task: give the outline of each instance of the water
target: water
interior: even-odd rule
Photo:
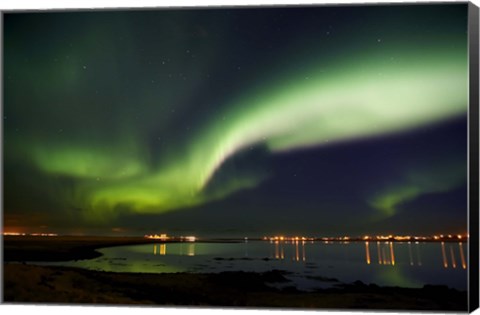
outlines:
[[[462,290],[467,290],[467,268],[466,243],[417,243],[367,242],[333,243],[301,241],[295,242],[250,241],[243,243],[163,243],[105,248],[99,250],[104,256],[95,259],[58,263],[57,264],[97,270],[119,272],[165,273],[180,272],[207,273],[227,271],[254,271],[261,272],[275,269],[289,271],[287,278],[299,289],[308,290],[333,286],[343,283],[350,283],[359,280],[367,284],[372,283],[383,286],[420,287],[426,284],[443,285]]]

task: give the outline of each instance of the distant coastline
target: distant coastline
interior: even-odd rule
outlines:
[[[4,254],[3,258],[5,262],[22,261],[64,261],[96,258],[103,255],[95,249],[108,247],[147,244],[180,242],[180,238],[159,239],[136,236],[57,236],[53,237],[45,236],[33,236],[29,235],[23,236],[3,235],[3,242]],[[359,238],[348,238],[350,239],[327,237],[322,238],[309,238],[308,241],[319,242],[340,242],[344,243],[353,242],[377,241],[400,242],[406,242],[409,240],[396,239],[392,237],[384,240]],[[224,243],[233,242],[235,243],[247,241],[243,238],[206,238],[202,239],[198,239],[198,242],[213,243],[220,242]],[[446,236],[440,239],[426,238],[411,241],[422,242],[458,242],[459,238]],[[249,241],[275,241],[270,238],[262,237],[264,238],[248,238]],[[287,238],[276,241],[287,242],[295,242],[295,238]],[[462,242],[467,242],[469,238],[463,237]]]

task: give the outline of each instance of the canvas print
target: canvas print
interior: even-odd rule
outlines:
[[[468,311],[469,282],[470,258],[471,232],[469,228],[469,53],[469,7],[467,3],[438,4],[222,7],[22,12],[3,12],[3,303],[187,306],[307,309],[356,309]]]

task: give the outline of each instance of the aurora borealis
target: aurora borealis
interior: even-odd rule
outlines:
[[[6,229],[59,231],[73,233],[141,233],[154,231],[234,234],[308,231],[312,233],[419,232],[466,232],[467,194],[467,115],[468,103],[467,4],[444,5],[260,8],[28,13],[11,13],[4,15],[4,222]]]

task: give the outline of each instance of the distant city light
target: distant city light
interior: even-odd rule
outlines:
[[[146,235],[144,236],[145,238],[154,239],[166,240],[170,238],[166,235],[168,234],[163,234],[157,235],[159,234],[155,234],[153,235]]]
[[[196,236],[182,236],[178,237],[174,236],[169,236],[166,234],[159,234],[161,235],[155,234],[151,234],[153,235],[144,235],[144,237],[148,239],[152,239],[164,241],[170,240],[173,241],[177,241],[194,242],[197,240]]]
[[[36,236],[45,237],[54,237],[59,235],[55,233],[29,233],[11,232],[3,232],[2,235],[5,236],[33,236],[38,237]]]
[[[428,242],[433,241],[447,241],[451,242],[455,239],[462,240],[468,238],[468,234],[463,235],[459,234],[455,236],[451,234],[445,235],[441,234],[441,235],[424,236],[418,235],[414,236],[408,235],[396,235],[391,234],[387,235],[374,235],[376,236],[365,235],[357,237],[348,236],[326,237],[319,237],[297,236],[265,236],[261,239],[272,242],[279,241],[288,243],[288,242],[309,241],[323,241],[326,245],[330,242],[340,242],[347,243],[350,241],[383,241],[387,243],[393,241],[401,242],[406,241],[406,242],[415,241],[415,243],[422,241]]]
[[[188,236],[184,237],[184,239],[185,241],[194,242],[196,241],[196,237],[194,236]]]

